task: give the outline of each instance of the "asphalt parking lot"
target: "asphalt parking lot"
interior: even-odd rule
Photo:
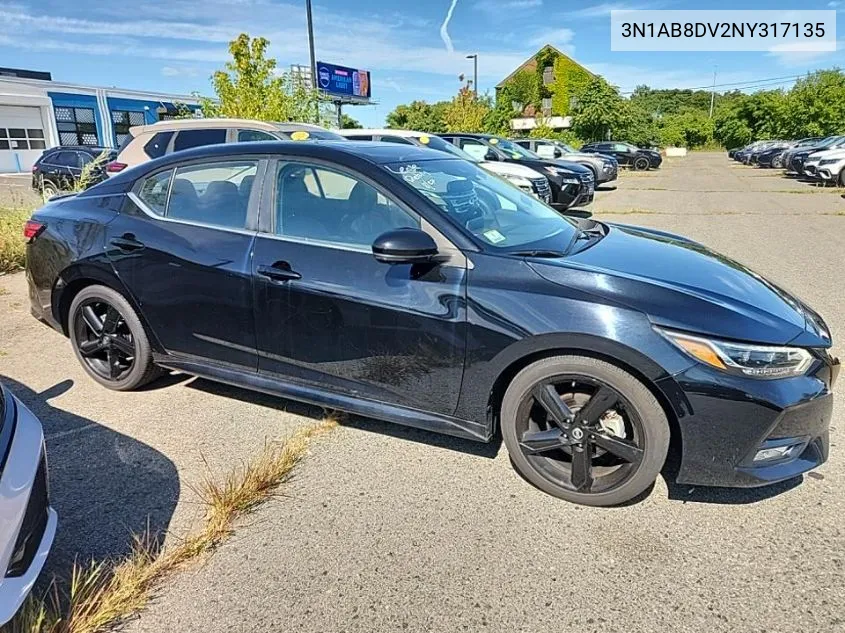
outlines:
[[[821,632],[845,630],[845,461],[842,454],[845,406],[839,396],[834,405],[831,461],[804,479],[753,491],[694,488],[660,480],[646,499],[623,508],[595,509],[566,504],[534,489],[511,469],[504,446],[476,444],[363,419],[351,419],[318,444],[281,494],[242,523],[233,538],[206,560],[183,571],[163,586],[148,609],[126,627],[129,632],[206,631],[567,631]],[[128,550],[130,533],[149,525],[176,540],[198,521],[202,511],[191,487],[209,472],[223,473],[250,458],[266,442],[322,415],[320,410],[182,376],[169,377],[139,393],[114,393],[97,386],[78,365],[66,340],[31,317],[22,273],[0,278],[0,377],[44,422],[51,470],[51,493],[60,517],[59,536],[49,563],[51,571],[64,573],[74,558],[118,556]],[[668,160],[659,172],[623,173],[615,191],[599,191],[591,211],[597,219],[651,226],[688,235],[735,258],[797,293],[826,317],[841,355],[845,326],[842,254],[845,250],[845,202],[839,192],[781,178],[779,171],[751,169],[729,161],[724,154],[695,154]]]

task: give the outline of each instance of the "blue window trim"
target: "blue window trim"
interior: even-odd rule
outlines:
[[[97,134],[98,145],[104,145],[104,139],[102,115],[97,99],[96,95],[86,95],[69,93],[47,92],[53,104],[53,116],[55,120],[55,107],[76,107],[93,109],[95,126]]]

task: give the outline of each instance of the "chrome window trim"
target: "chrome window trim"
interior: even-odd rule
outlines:
[[[245,229],[237,229],[230,227],[193,221],[170,218],[160,215],[151,209],[134,191],[130,191],[126,195],[143,213],[153,220],[189,226],[193,226],[212,229],[249,236],[254,236],[257,231]]]

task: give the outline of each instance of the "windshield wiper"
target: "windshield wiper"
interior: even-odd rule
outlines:
[[[523,251],[518,251],[509,253],[516,256],[528,257],[549,258],[555,258],[564,257],[565,255],[564,251],[546,250],[527,250]]]

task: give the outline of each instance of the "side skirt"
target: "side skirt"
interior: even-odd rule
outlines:
[[[162,367],[194,375],[214,381],[307,403],[318,406],[434,432],[487,443],[492,437],[488,425],[453,417],[346,395],[328,391],[312,385],[278,380],[265,375],[247,372],[205,362],[166,355],[154,354],[154,361]]]

